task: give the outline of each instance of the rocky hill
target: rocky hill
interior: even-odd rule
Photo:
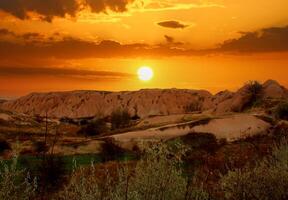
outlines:
[[[47,110],[48,116],[59,118],[64,117],[75,118],[95,116],[99,115],[104,116],[110,115],[114,110],[121,109],[127,109],[131,115],[136,115],[142,118],[153,115],[167,115],[171,114],[184,113],[187,108],[190,104],[201,102],[200,109],[206,110],[213,107],[212,99],[213,95],[206,91],[187,90],[169,89],[162,90],[160,89],[149,89],[130,92],[112,92],[90,91],[55,92],[47,93],[33,93],[15,100],[6,102],[1,105],[2,109],[33,115],[45,115]]]
[[[76,118],[98,116],[109,116],[114,110],[121,109],[127,109],[132,116],[138,116],[142,118],[155,115],[163,115],[178,114],[196,111],[202,111],[220,113],[241,111],[251,97],[251,93],[249,90],[249,85],[245,85],[236,92],[224,91],[214,95],[204,90],[166,89],[146,89],[137,91],[117,92],[91,91],[52,92],[48,93],[33,93],[15,100],[10,100],[1,104],[0,109],[31,115],[39,115],[43,116],[47,113],[49,117],[61,118],[63,117]],[[288,90],[275,81],[269,80],[261,85],[261,92],[258,97],[262,99],[275,98],[288,98]]]

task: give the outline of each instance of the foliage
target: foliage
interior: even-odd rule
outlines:
[[[31,180],[31,179],[28,173],[27,175],[24,170],[19,170],[16,168],[17,164],[17,157],[14,157],[11,165],[3,164],[5,163],[1,162],[0,173],[0,199],[11,200],[27,200],[32,199],[35,195],[35,191],[37,187],[36,180]]]
[[[167,200],[184,200],[195,199],[204,200],[208,199],[208,194],[202,190],[187,183],[187,179],[183,176],[180,165],[181,163],[181,156],[183,152],[181,149],[174,145],[172,150],[168,145],[161,145],[152,145],[145,149],[144,156],[137,162],[135,167],[127,164],[119,165],[115,170],[103,170],[101,174],[105,176],[99,181],[99,177],[95,176],[96,167],[92,164],[89,177],[85,175],[85,170],[81,169],[73,173],[71,180],[63,192],[60,192],[55,199],[67,200],[65,199],[74,200],[100,199],[107,200],[160,200],[158,199]],[[117,174],[115,178],[114,172]]]
[[[119,109],[112,112],[111,117],[112,130],[123,128],[129,127],[131,122],[131,117],[128,111],[126,110],[121,110]]]
[[[262,92],[263,86],[257,81],[249,81],[247,84],[247,89],[250,94],[254,97],[260,96],[258,95]]]
[[[110,138],[106,138],[108,139],[105,139],[103,144],[102,145],[102,150],[101,152],[102,158],[104,162],[114,160],[123,156],[123,155],[126,151],[118,145],[117,144],[115,140],[116,139]]]
[[[221,188],[224,192],[226,199],[239,200],[248,200],[252,199],[271,200],[269,199],[278,200],[284,200],[288,198],[287,188],[288,186],[288,144],[283,144],[278,148],[274,151],[272,156],[262,161],[254,168],[248,167],[240,169],[229,171],[227,175],[223,176],[220,182]]]
[[[49,149],[45,142],[43,141],[36,141],[33,143],[34,149],[35,147],[35,152],[38,153],[38,154],[47,152]]]
[[[0,154],[7,150],[11,150],[11,145],[5,140],[0,140]]]
[[[185,144],[189,146],[192,150],[204,150],[207,152],[212,153],[216,151],[219,147],[218,141],[215,135],[210,133],[193,133],[193,132],[186,135],[181,138]]]
[[[48,155],[44,156],[36,167],[36,169],[31,169],[31,171],[35,171],[35,177],[37,177],[38,183],[38,187],[39,191],[41,194],[45,194],[47,192],[56,191],[62,188],[60,187],[65,183],[66,177],[67,172],[65,167],[66,165],[62,157],[61,156],[57,156],[53,154],[46,154]]]
[[[199,101],[194,101],[196,102],[193,102],[184,107],[186,113],[196,112],[197,111],[201,111],[201,105]]]
[[[284,103],[279,104],[276,109],[275,112],[275,116],[279,119],[288,120],[288,102],[284,102]]]
[[[88,125],[83,125],[83,126],[79,132],[79,133],[84,135],[91,136],[99,135],[103,133],[107,132],[108,129],[106,123],[104,119],[96,119],[95,121],[91,121],[93,122],[86,124]]]
[[[181,152],[175,151],[175,146],[172,150],[169,146],[165,145],[153,145],[147,149],[143,157],[137,164],[135,171],[135,176],[131,178],[131,190],[135,196],[134,200],[135,199],[149,199],[153,200],[164,199],[184,199],[184,195],[186,191],[186,187],[187,181],[182,175],[181,169],[178,168],[181,163]]]
[[[263,86],[257,81],[250,81],[245,85],[248,95],[248,99],[246,105],[244,105],[243,109],[248,108],[254,106],[258,104],[260,104],[260,98],[262,94],[263,88]]]

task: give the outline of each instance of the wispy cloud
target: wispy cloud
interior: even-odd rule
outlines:
[[[7,78],[8,77],[31,77],[29,76],[38,77],[49,77],[49,76],[65,78],[74,79],[84,79],[93,81],[102,80],[114,80],[125,79],[133,77],[134,75],[127,73],[108,71],[94,71],[92,70],[74,69],[66,67],[65,68],[53,67],[24,67],[0,66],[0,77],[2,76]]]
[[[164,0],[152,0],[154,1],[149,1],[149,2],[140,6],[137,6],[132,9],[132,11],[137,12],[155,12],[164,11],[183,10],[187,10],[199,8],[214,8],[212,7],[219,8],[226,8],[226,6],[222,4],[212,3],[185,3],[175,2]]]

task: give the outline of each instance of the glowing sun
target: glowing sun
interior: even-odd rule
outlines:
[[[150,67],[144,66],[142,68],[141,66],[138,70],[137,75],[138,73],[138,78],[143,81],[148,81],[152,79],[154,74],[152,69]]]

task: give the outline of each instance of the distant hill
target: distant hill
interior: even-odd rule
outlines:
[[[40,93],[33,93],[14,100],[7,101],[0,104],[0,109],[31,115],[40,115],[44,116],[47,112],[49,117],[62,118],[62,117],[77,118],[96,116],[109,116],[114,110],[121,109],[127,109],[132,116],[136,116],[143,118],[150,116],[159,115],[180,114],[190,112],[206,112],[223,113],[243,110],[247,104],[251,95],[249,89],[249,85],[246,85],[235,92],[224,91],[214,95],[207,91],[203,90],[173,89],[145,89],[137,91],[119,92],[83,91],[60,92]],[[284,99],[288,98],[288,90],[275,81],[268,79],[261,87],[261,94],[259,94],[259,99]]]
[[[0,104],[1,104],[7,101],[6,99],[2,99],[0,96]]]

